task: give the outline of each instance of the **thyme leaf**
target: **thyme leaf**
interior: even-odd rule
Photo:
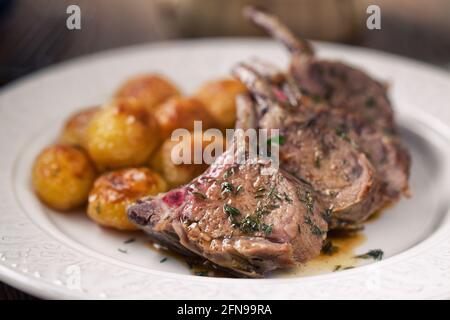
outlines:
[[[272,137],[267,140],[267,144],[270,145],[273,143],[275,143],[279,145],[283,145],[285,142],[285,137],[281,135],[276,136]]]
[[[127,244],[132,243],[136,241],[135,238],[130,238],[126,240],[125,239],[124,244]]]
[[[241,213],[238,209],[234,207],[224,203],[223,210],[228,216],[234,217],[240,215]]]
[[[232,193],[234,189],[233,185],[229,182],[224,182],[221,184],[221,188],[222,194],[225,193]]]
[[[381,249],[373,249],[364,254],[358,255],[354,258],[363,259],[374,259],[375,261],[379,261],[383,259],[384,253]]]

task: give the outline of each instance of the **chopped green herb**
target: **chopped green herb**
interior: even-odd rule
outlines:
[[[300,181],[307,185],[312,186],[312,184],[307,180],[301,177],[297,177]]]
[[[275,187],[271,187],[270,192],[269,190],[268,196],[271,197],[275,192]]]
[[[371,96],[367,98],[366,103],[365,102],[366,107],[371,108],[375,106],[376,105],[376,101],[375,101],[374,97]]]
[[[241,221],[239,225],[239,229],[243,232],[247,234],[252,234],[250,233],[262,231],[263,232],[267,235],[271,234],[272,230],[272,226],[261,222],[260,217],[256,214],[252,214],[254,215],[248,215]]]
[[[314,209],[314,199],[311,192],[310,191],[306,191],[302,196],[300,193],[299,197],[299,200],[304,203],[309,213],[312,213]]]
[[[267,142],[268,145],[272,145],[270,144],[273,143],[280,145],[283,145],[285,142],[285,137],[281,135],[277,135],[279,136],[275,136],[268,139]]]
[[[263,224],[263,226],[261,228],[263,232],[264,232],[266,236],[271,234],[272,232],[272,227],[273,229],[272,225]]]
[[[223,176],[224,179],[228,179],[229,177],[235,173],[234,168],[235,167],[232,167],[228,169]]]
[[[314,235],[318,236],[322,236],[324,233],[324,231],[322,230],[317,226],[313,224],[311,227],[311,231]]]
[[[321,96],[316,94],[313,94],[310,96],[314,103],[319,103],[322,99],[322,97]]]
[[[163,263],[167,261],[168,259],[169,258],[165,257],[161,259],[160,262],[161,263]]]
[[[237,196],[240,192],[240,191],[244,190],[243,189],[242,185],[238,185],[240,186],[237,186],[236,190],[236,194]]]
[[[196,274],[194,275],[199,276],[208,276],[208,272],[204,271],[199,271],[194,273]]]
[[[247,215],[241,222],[239,227],[242,232],[246,233],[250,233],[254,232],[259,231],[260,226],[260,222],[259,218],[255,215]]]
[[[317,169],[320,169],[321,165],[321,161],[320,157],[316,156],[315,159],[314,164]]]
[[[221,188],[222,194],[225,193],[232,193],[234,189],[233,185],[229,182],[224,182],[221,184]]]
[[[323,254],[331,256],[337,252],[338,252],[339,248],[333,245],[332,241],[330,239],[326,239],[323,246],[321,251]]]
[[[314,225],[313,224],[313,223],[310,217],[308,216],[306,216],[305,219],[305,223],[310,226]]]
[[[336,134],[342,139],[346,141],[349,141],[350,143],[350,138],[348,136],[347,132],[342,128],[336,128],[335,131]]]
[[[282,194],[284,195],[284,200],[288,202],[288,203],[292,203],[293,202],[291,198],[287,195],[287,193]]]
[[[224,204],[223,209],[223,211],[229,216],[234,217],[240,215],[241,213],[238,209],[227,204]]]
[[[260,207],[256,209],[255,214],[259,217],[263,216],[264,215],[269,214],[270,212],[266,206],[262,206],[264,207]]]
[[[334,272],[338,271],[342,271],[352,269],[355,267],[353,266],[342,267],[341,265],[336,265],[333,271]]]
[[[136,241],[134,238],[130,238],[126,240],[125,239],[124,244],[127,244],[132,243]]]
[[[280,205],[274,204],[269,204],[265,207],[270,210],[274,210],[280,208]]]
[[[266,195],[264,194],[266,190],[266,189],[262,187],[258,188],[256,191],[255,198],[262,198]]]
[[[379,261],[383,259],[384,253],[381,249],[373,249],[375,250],[370,250],[370,251],[364,254],[356,256],[355,258],[364,259],[374,259],[375,261]]]
[[[317,225],[315,225],[309,216],[306,216],[305,219],[305,223],[309,226],[312,233],[317,236],[322,236],[324,233],[324,231],[320,229]]]
[[[329,222],[331,218],[333,210],[330,208],[326,208],[328,209],[325,209],[322,215],[322,217],[323,217],[325,221]]]

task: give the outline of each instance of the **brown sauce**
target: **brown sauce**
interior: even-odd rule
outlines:
[[[355,259],[355,249],[365,242],[366,238],[361,232],[357,233],[343,235],[341,234],[331,234],[327,237],[332,241],[333,246],[337,248],[336,251],[330,254],[321,253],[321,255],[305,264],[289,270],[276,272],[276,275],[280,277],[300,277],[316,275],[340,271],[356,267],[361,260]]]
[[[304,265],[287,270],[281,270],[274,273],[269,277],[300,277],[323,274],[333,272],[349,269],[357,266],[359,261],[355,257],[355,249],[365,242],[366,238],[361,232],[349,234],[336,234],[330,233],[328,237],[336,249],[334,252],[328,254],[324,253]],[[202,260],[181,255],[151,242],[149,246],[151,249],[163,254],[167,257],[176,260],[185,265],[193,275],[215,277],[235,277],[217,268],[207,261]]]
[[[209,262],[200,258],[191,257],[185,256],[161,246],[151,241],[149,243],[149,248],[163,255],[167,258],[177,261],[181,264],[186,266],[190,271],[192,275],[214,277],[233,277],[233,276],[224,271],[220,270]]]

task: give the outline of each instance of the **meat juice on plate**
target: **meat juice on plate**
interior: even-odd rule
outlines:
[[[346,234],[335,233],[329,236],[331,246],[316,258],[303,265],[298,266],[290,269],[280,270],[273,273],[268,277],[303,277],[323,274],[351,269],[358,266],[362,261],[356,258],[356,249],[366,241],[366,237],[362,232]],[[216,277],[233,277],[233,276],[221,270],[219,270],[213,265],[207,261],[195,258],[188,258],[165,248],[151,241],[149,247],[153,250],[179,262],[187,267],[193,275],[199,276]],[[164,261],[168,258],[163,258]]]

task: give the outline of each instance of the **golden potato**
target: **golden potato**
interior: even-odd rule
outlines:
[[[206,148],[211,150],[217,147],[220,151],[225,150],[225,140],[220,135],[211,141],[207,141],[204,135],[191,133],[188,135],[184,135],[180,142],[167,139],[153,156],[151,157],[150,166],[162,175],[170,188],[174,188],[189,182],[207,169],[210,163],[204,163],[204,160],[199,164],[194,164],[194,147],[195,143],[201,146],[196,158],[203,160],[202,155]],[[183,150],[190,150],[190,154],[186,155],[187,163],[178,164],[173,161],[172,156],[172,151],[177,155],[183,157]],[[218,156],[220,152],[212,155]]]
[[[146,168],[131,168],[110,172],[102,175],[95,181],[94,186],[89,196],[89,203],[87,211],[88,216],[96,222],[101,225],[114,228],[121,230],[132,230],[136,229],[132,223],[127,220],[126,207],[138,199],[150,195],[154,195],[166,191],[166,183],[158,174]]]
[[[94,116],[100,109],[100,107],[96,106],[94,107],[89,107],[75,113],[68,118],[63,128],[59,141],[64,144],[72,145],[76,145],[84,147],[86,146],[86,141],[87,129],[91,120]]]
[[[164,139],[168,138],[175,129],[180,128],[184,128],[190,131],[194,130],[194,121],[201,121],[203,130],[213,127],[214,122],[213,118],[206,109],[202,102],[194,98],[176,97],[168,100],[157,107],[154,113],[159,125],[161,138]]]
[[[246,91],[246,89],[244,85],[238,81],[231,79],[219,79],[221,80],[212,81],[205,84],[199,89],[195,95],[195,97],[202,101],[221,129],[234,128],[236,117],[236,109],[235,100],[237,95]]]
[[[100,171],[141,165],[147,162],[150,155],[158,145],[160,141],[157,122],[135,98],[128,98],[126,99],[117,99],[106,106],[95,115],[90,124],[87,131],[87,149],[90,156]]]
[[[66,145],[54,145],[43,150],[36,159],[32,171],[32,182],[36,193],[40,199],[50,207],[60,210],[69,210],[80,206],[87,201],[89,192],[95,179],[95,170],[93,165],[84,151],[79,148]]]
[[[134,97],[146,107],[148,111],[153,110],[159,104],[172,97],[181,95],[178,88],[167,79],[157,74],[148,74],[146,75],[141,75],[131,78],[118,89],[116,93],[116,98],[130,97]]]

